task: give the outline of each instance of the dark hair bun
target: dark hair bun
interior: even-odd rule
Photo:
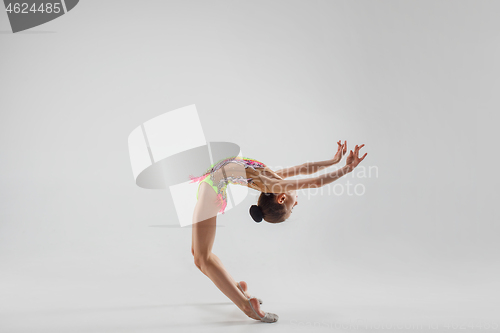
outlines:
[[[249,210],[250,214],[252,217],[254,221],[258,223],[262,221],[263,217],[263,215],[262,211],[260,207],[256,205],[252,205]]]

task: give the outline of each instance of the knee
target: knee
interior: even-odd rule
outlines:
[[[194,259],[194,263],[197,268],[201,270],[207,265],[208,261],[208,255],[196,254],[193,253]]]

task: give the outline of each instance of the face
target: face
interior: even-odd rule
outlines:
[[[287,208],[287,216],[286,218],[290,217],[293,211],[293,208],[298,204],[296,191],[295,190],[293,191],[286,192],[279,195],[278,196],[278,202],[284,204]]]

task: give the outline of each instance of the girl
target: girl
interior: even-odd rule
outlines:
[[[298,175],[308,175],[340,162],[347,151],[347,143],[339,141],[337,154],[330,160],[308,163],[276,171],[271,170],[262,162],[252,159],[238,156],[227,158],[216,163],[201,176],[197,177],[190,176],[192,182],[199,182],[197,197],[198,200],[194,210],[192,229],[192,252],[195,264],[205,275],[209,277],[220,290],[249,317],[261,321],[270,323],[278,321],[278,315],[262,311],[260,307],[262,301],[255,297],[251,297],[247,291],[247,285],[244,281],[236,282],[223,266],[221,261],[212,251],[216,228],[216,218],[218,213],[224,213],[227,201],[226,188],[229,183],[247,186],[261,192],[257,205],[252,205],[249,212],[255,222],[265,221],[271,223],[282,223],[292,214],[293,209],[297,204],[296,190],[307,188],[318,188],[330,183],[350,172],[366,157],[366,153],[359,159],[359,150],[365,145],[357,146],[347,157],[345,166],[335,171],[311,178],[296,180],[284,180],[286,178]]]

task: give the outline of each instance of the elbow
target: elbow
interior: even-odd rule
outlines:
[[[308,167],[306,163],[304,163],[300,165],[298,169],[298,174],[301,175],[307,175],[309,174],[308,169]]]

